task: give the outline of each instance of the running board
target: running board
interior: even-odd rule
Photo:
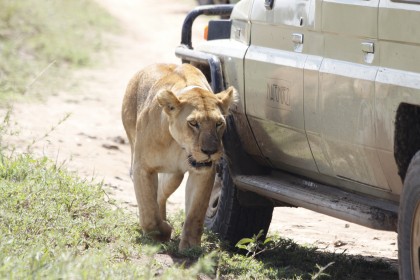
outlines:
[[[267,197],[299,207],[301,207],[344,220],[371,228],[375,229],[393,231],[397,231],[398,211],[398,204],[392,201],[384,200],[372,197],[367,197],[303,179],[283,172],[278,177],[268,176],[252,176],[238,175],[233,178],[236,186],[240,189],[257,193],[263,196]]]

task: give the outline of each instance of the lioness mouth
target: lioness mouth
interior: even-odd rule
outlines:
[[[189,156],[188,157],[188,161],[191,166],[195,168],[210,167],[212,166],[212,161],[210,160],[211,161],[201,162],[197,162],[191,155]]]

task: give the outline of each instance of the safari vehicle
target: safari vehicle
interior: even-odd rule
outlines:
[[[420,0],[243,0],[235,5],[201,6],[190,12],[184,21],[181,46],[176,49],[176,54],[183,62],[194,64],[204,72],[216,93],[231,85],[239,91],[239,101],[228,120],[228,128],[224,137],[225,157],[221,164],[207,212],[206,226],[234,244],[242,237],[248,237],[262,229],[268,230],[274,206],[302,207],[372,228],[398,232],[400,279],[420,279],[420,24]],[[214,20],[209,22],[207,41],[194,49],[191,40],[191,26],[198,15],[230,15],[230,20]]]

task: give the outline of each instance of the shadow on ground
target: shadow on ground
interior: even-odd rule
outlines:
[[[393,280],[398,279],[398,271],[395,265],[390,264],[395,260],[383,258],[371,258],[367,259],[363,256],[326,252],[319,248],[310,245],[302,246],[289,239],[274,237],[275,246],[253,258],[246,256],[246,251],[233,248],[224,243],[213,233],[206,231],[203,237],[202,247],[179,253],[177,249],[180,240],[178,232],[170,241],[162,245],[159,253],[155,255],[155,260],[164,267],[175,265],[189,267],[196,262],[199,257],[216,250],[215,260],[217,271],[208,277],[212,278],[227,279],[247,278],[260,279],[326,279],[353,280],[368,279]],[[145,236],[138,231],[139,235],[135,242],[151,245],[159,245],[149,237]]]

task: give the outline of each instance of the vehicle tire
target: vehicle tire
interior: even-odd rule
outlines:
[[[227,163],[223,159],[219,166],[218,173],[206,216],[205,221],[206,228],[214,232],[218,233],[221,238],[229,242],[229,245],[233,246],[241,239],[245,237],[251,237],[262,229],[265,237],[269,227],[272,218],[273,206],[245,206],[240,204],[237,196],[240,191],[235,186],[231,177]]]
[[[400,279],[406,280],[415,279],[420,279],[420,198],[420,150],[413,157],[409,165],[404,182],[403,191],[400,200],[398,231],[398,241],[399,269]]]

